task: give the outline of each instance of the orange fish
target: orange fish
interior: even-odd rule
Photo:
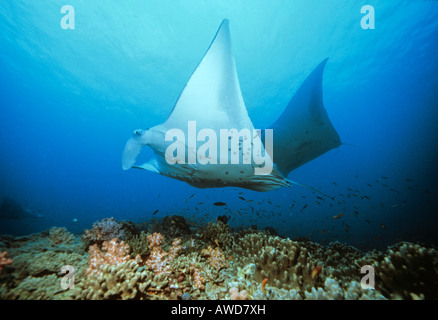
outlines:
[[[268,278],[266,278],[262,281],[261,286],[261,288],[264,293],[266,293],[265,288],[267,281],[268,283]]]
[[[232,255],[227,259],[230,261],[234,260],[233,259],[233,255]]]
[[[311,274],[311,278],[314,279],[319,275],[322,269],[322,267],[320,266],[318,266],[314,268]]]
[[[219,244],[217,239],[215,239],[215,243],[219,248]]]

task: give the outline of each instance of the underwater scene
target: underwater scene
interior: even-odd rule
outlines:
[[[96,1],[95,0],[0,1],[0,300],[438,300],[438,25],[438,1],[253,0],[247,1],[157,0]]]

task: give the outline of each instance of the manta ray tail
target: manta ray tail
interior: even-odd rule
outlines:
[[[340,137],[331,123],[323,104],[322,97],[322,78],[325,65],[328,59],[325,59],[312,71],[296,92],[281,115],[269,128],[273,128],[274,136],[273,160],[282,174],[286,177],[291,171],[308,162],[328,151],[341,145]]]
[[[307,185],[302,184],[291,180],[288,180],[289,182],[298,186],[306,188],[318,193],[333,200],[334,198],[324,193],[319,190]]]

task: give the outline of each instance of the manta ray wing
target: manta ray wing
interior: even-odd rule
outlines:
[[[279,171],[286,177],[291,171],[308,162],[316,158],[326,152],[341,145],[341,141],[328,116],[322,101],[322,77],[327,58],[312,71],[292,98],[279,118],[270,126],[274,131],[274,145],[273,150],[275,157],[275,162]]]
[[[231,128],[241,129],[242,128],[253,129],[253,125],[248,115],[242,96],[239,83],[234,60],[232,53],[229,27],[229,23],[226,18],[221,24],[206,53],[186,84],[175,105],[169,117],[163,125],[168,128],[183,128],[187,127],[187,121],[191,119],[195,120],[199,129],[204,128],[218,129]]]

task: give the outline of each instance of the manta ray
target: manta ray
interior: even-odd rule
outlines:
[[[23,208],[22,205],[13,199],[5,196],[2,203],[0,207],[0,220],[7,219],[19,220],[31,218],[40,219],[44,217],[37,212],[31,211],[33,210]]]
[[[340,138],[329,118],[322,101],[322,76],[327,59],[321,62],[308,76],[294,95],[279,118],[264,131],[255,129],[246,109],[240,88],[234,59],[231,48],[229,23],[226,18],[221,24],[207,51],[185,86],[166,121],[146,130],[135,130],[125,146],[122,156],[122,169],[134,168],[148,170],[165,176],[183,181],[198,188],[237,187],[258,191],[268,191],[294,184],[309,187],[287,179],[288,173],[341,144]],[[144,146],[149,146],[155,154],[144,164],[136,166],[135,161]]]

